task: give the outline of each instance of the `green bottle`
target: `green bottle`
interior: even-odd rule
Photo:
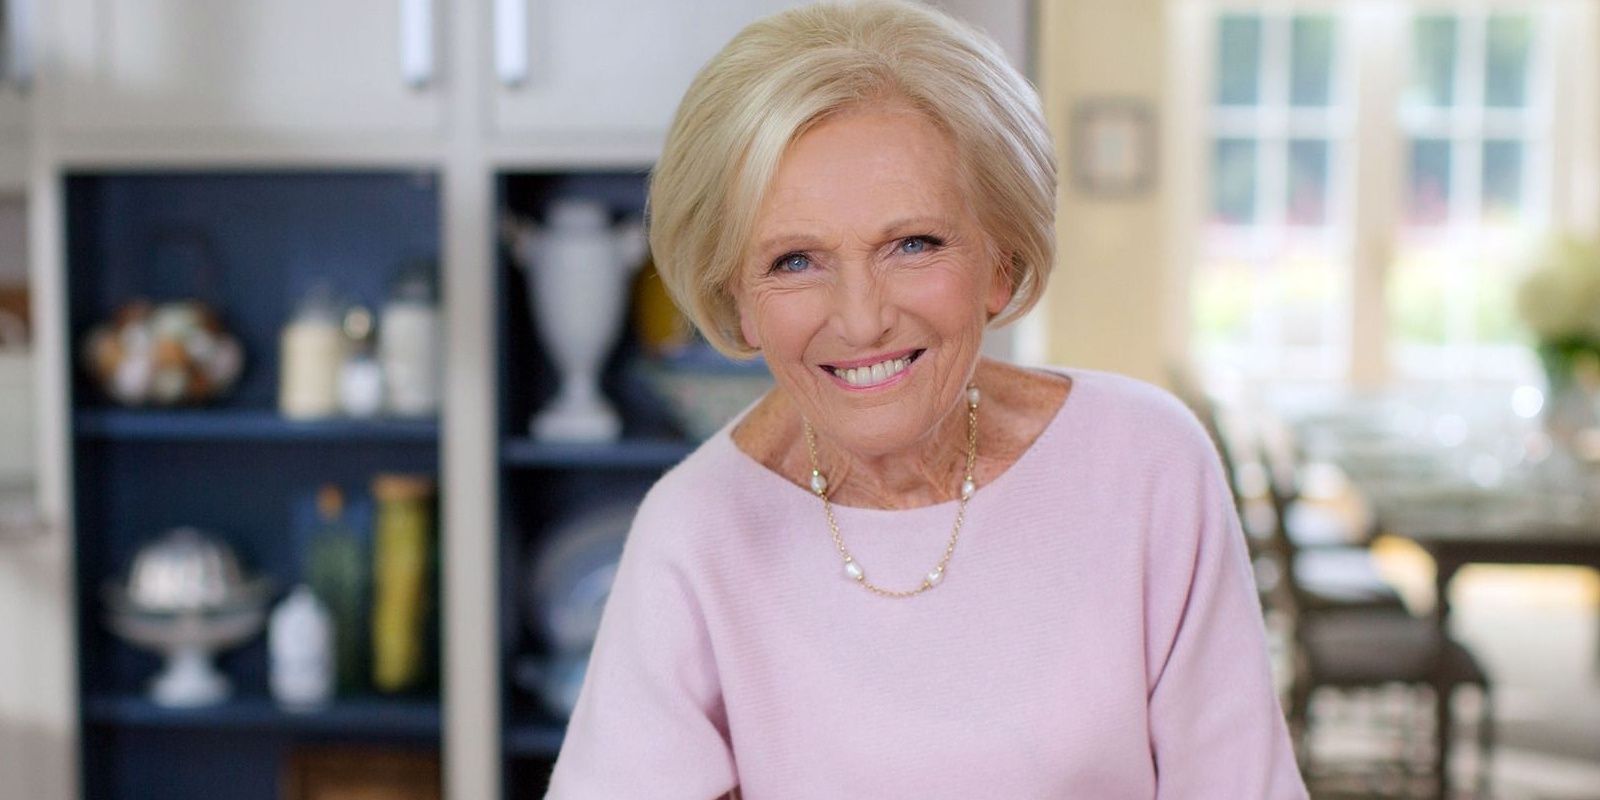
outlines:
[[[345,499],[342,490],[331,484],[320,488],[317,498],[319,525],[310,547],[305,580],[331,613],[333,624],[336,683],[339,694],[358,692],[367,687],[367,628],[366,619],[370,580],[366,550],[361,536],[344,522]]]

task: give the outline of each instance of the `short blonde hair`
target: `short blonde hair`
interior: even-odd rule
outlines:
[[[1013,291],[1011,302],[993,321],[1001,325],[1023,315],[1039,300],[1053,262],[1056,168],[1052,145],[1035,90],[1007,61],[998,46],[983,34],[929,7],[895,0],[867,0],[849,5],[825,3],[788,10],[752,24],[735,36],[696,76],[679,107],[650,182],[648,212],[651,252],[667,291],[713,346],[731,356],[748,357],[754,353],[741,336],[733,288],[766,189],[787,146],[817,120],[848,107],[879,100],[907,102],[947,132],[955,145],[975,213],[1004,262]]]

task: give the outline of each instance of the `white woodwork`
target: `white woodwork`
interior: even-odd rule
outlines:
[[[638,3],[627,0],[591,0],[587,2],[541,2],[537,0],[499,0],[496,17],[526,24],[521,37],[497,29],[495,63],[483,66],[495,76],[491,100],[493,136],[556,144],[578,141],[603,146],[631,145],[651,154],[658,151],[679,99],[698,70],[742,27],[772,12],[798,3],[787,0],[707,0],[703,2]],[[525,64],[519,80],[515,78],[518,64]]]
[[[417,4],[383,0],[272,0],[59,0],[55,25],[45,31],[58,87],[53,123],[65,130],[257,131],[292,135],[332,131],[376,134],[434,132],[440,128],[443,108],[437,81],[407,82],[406,69],[435,64],[436,14],[402,14]]]
[[[0,194],[21,191],[26,183],[31,108],[28,95],[0,72]]]

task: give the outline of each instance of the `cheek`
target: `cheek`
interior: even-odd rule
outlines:
[[[981,286],[972,279],[971,270],[958,267],[946,270],[931,271],[911,278],[905,284],[904,298],[907,306],[932,323],[947,331],[976,325],[980,330],[986,317],[987,286]]]
[[[760,295],[741,305],[740,321],[743,335],[751,345],[760,347],[770,360],[776,357],[798,358],[803,355],[819,328],[826,324],[828,312],[821,292],[797,291]]]

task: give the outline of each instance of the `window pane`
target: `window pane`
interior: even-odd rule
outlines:
[[[1258,281],[1253,265],[1240,259],[1225,259],[1215,262],[1202,262],[1197,268],[1191,296],[1193,319],[1199,344],[1204,347],[1230,343],[1239,344],[1248,338],[1255,292]]]
[[[1458,284],[1470,276],[1461,274],[1459,261],[1439,252],[1402,250],[1390,270],[1386,289],[1390,334],[1397,341],[1441,345],[1448,342],[1448,301]]]
[[[1253,105],[1258,102],[1262,30],[1262,21],[1257,15],[1228,14],[1220,17],[1218,25],[1217,79],[1216,94],[1217,102],[1222,105]]]
[[[1329,105],[1332,87],[1334,34],[1334,21],[1328,16],[1296,16],[1292,21],[1291,66],[1291,105],[1320,107]]]
[[[1268,301],[1278,321],[1278,335],[1280,343],[1289,347],[1325,349],[1333,345],[1329,339],[1331,318],[1338,313],[1341,294],[1341,270],[1338,265],[1319,254],[1303,253],[1288,255],[1278,259],[1270,279],[1271,289]]]
[[[1524,144],[1516,140],[1486,140],[1484,144],[1483,167],[1483,209],[1485,220],[1489,222],[1515,221],[1522,207],[1522,192]]]
[[[1329,144],[1327,140],[1315,139],[1293,140],[1289,143],[1289,160],[1287,218],[1289,223],[1295,225],[1321,225],[1326,223],[1329,167]]]
[[[1519,270],[1505,268],[1506,260],[1494,260],[1479,264],[1478,287],[1473,315],[1475,337],[1479,342],[1508,344],[1525,341],[1527,329],[1516,312],[1515,299],[1523,275]]]
[[[1488,106],[1518,108],[1525,106],[1527,101],[1527,86],[1532,34],[1531,20],[1526,16],[1497,14],[1489,17],[1487,35],[1485,99]]]
[[[1451,182],[1451,144],[1450,140],[1428,139],[1415,139],[1410,143],[1410,171],[1407,216],[1411,223],[1419,225],[1436,225],[1445,223],[1449,218],[1449,202]]]
[[[1413,35],[1412,83],[1411,92],[1414,103],[1434,107],[1450,107],[1454,101],[1454,77],[1457,55],[1457,20],[1448,16],[1423,16],[1415,19]]]
[[[1220,139],[1215,142],[1212,177],[1212,204],[1214,221],[1226,224],[1243,225],[1252,223],[1255,217],[1256,157],[1257,143],[1251,139]]]

